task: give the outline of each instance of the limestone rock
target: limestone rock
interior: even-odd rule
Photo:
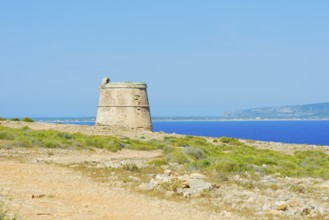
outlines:
[[[164,172],[165,175],[170,176],[172,175],[172,171],[168,169],[167,168]]]
[[[205,175],[198,173],[191,173],[190,176],[190,178],[197,179],[204,179],[207,177]]]

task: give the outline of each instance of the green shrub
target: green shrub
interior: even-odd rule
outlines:
[[[184,153],[188,155],[193,157],[198,160],[204,158],[205,156],[205,154],[203,150],[201,149],[190,146],[191,147],[188,147],[184,148]]]
[[[87,138],[85,142],[86,145],[90,147],[100,148],[104,148],[106,144],[104,140],[105,139],[100,138],[97,136],[91,136]]]
[[[120,150],[121,150],[123,145],[117,140],[113,140],[113,141],[108,142],[105,148],[106,149],[112,152],[116,152]]]
[[[135,172],[139,172],[140,170],[140,168],[135,164],[124,164],[122,167],[123,169],[128,171]]]
[[[16,134],[12,132],[8,131],[0,131],[0,139],[5,140],[14,140],[16,136]]]
[[[220,140],[222,143],[231,144],[231,145],[235,145],[239,146],[244,144],[243,143],[239,141],[239,140],[235,138],[221,137]]]
[[[178,139],[177,137],[169,136],[164,136],[163,140],[164,142],[173,143]]]
[[[65,139],[72,139],[73,137],[73,135],[69,133],[61,132],[60,132],[56,135],[59,137]]]
[[[186,137],[174,139],[175,140],[171,140],[171,142],[173,146],[182,147],[194,146],[197,147],[204,147],[210,145],[210,143],[208,143],[206,139],[200,137],[186,136]]]
[[[60,144],[62,143],[56,140],[50,139],[45,139],[42,144],[44,146],[42,147],[51,148],[64,148],[62,144]]]
[[[246,167],[242,164],[237,161],[228,158],[226,159],[222,159],[219,161],[217,163],[215,168],[217,172],[242,172],[246,170]]]
[[[24,122],[33,122],[35,121],[31,118],[26,117],[21,120]]]
[[[4,208],[4,206],[1,200],[0,203],[0,220],[6,220],[10,218],[7,218],[7,212]]]
[[[18,118],[12,118],[9,120],[14,121],[20,121],[20,119]]]
[[[155,147],[155,149],[162,149],[167,146],[164,142],[163,144],[163,141],[153,139],[148,141],[147,140],[148,145]]]
[[[6,118],[0,117],[0,121],[6,121]]]
[[[32,147],[32,144],[31,140],[30,140],[27,138],[23,136],[18,136],[20,137],[15,138],[14,145],[20,147]]]
[[[158,160],[153,160],[147,163],[150,165],[152,165],[159,166],[159,167],[163,165],[167,165],[169,163],[167,161],[163,159],[162,160],[156,159]]]
[[[192,167],[198,169],[202,169],[209,168],[211,165],[212,164],[210,160],[204,159],[202,160],[198,160],[193,162]]]
[[[157,149],[157,145],[154,142],[154,140],[150,141],[143,141],[131,139],[126,138],[124,139],[123,140],[124,148],[130,149],[133,150],[155,150]]]
[[[185,164],[190,162],[191,160],[182,152],[183,151],[179,149],[175,149],[165,157],[169,160],[168,161],[180,164]]]

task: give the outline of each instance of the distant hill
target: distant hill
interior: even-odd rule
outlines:
[[[304,105],[295,105],[275,107],[258,108],[252,109],[233,111],[227,112],[224,114],[224,118],[228,118],[251,119],[329,119],[329,102],[327,103],[310,104]]]

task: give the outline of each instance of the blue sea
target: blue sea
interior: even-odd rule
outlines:
[[[182,121],[178,120],[153,120],[153,130],[158,132],[161,131],[168,133],[215,137],[222,137],[222,136],[256,140],[278,142],[302,144],[329,145],[329,120],[311,120],[271,121],[219,121],[209,120],[205,121],[199,120]],[[95,119],[80,119],[78,118],[73,120],[68,120],[60,119],[51,121],[54,122],[60,122],[68,124],[95,125]]]

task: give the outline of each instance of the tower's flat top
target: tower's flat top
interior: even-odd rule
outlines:
[[[105,84],[104,83],[103,88],[145,88],[147,87],[146,83],[142,82],[111,82],[109,83]]]

